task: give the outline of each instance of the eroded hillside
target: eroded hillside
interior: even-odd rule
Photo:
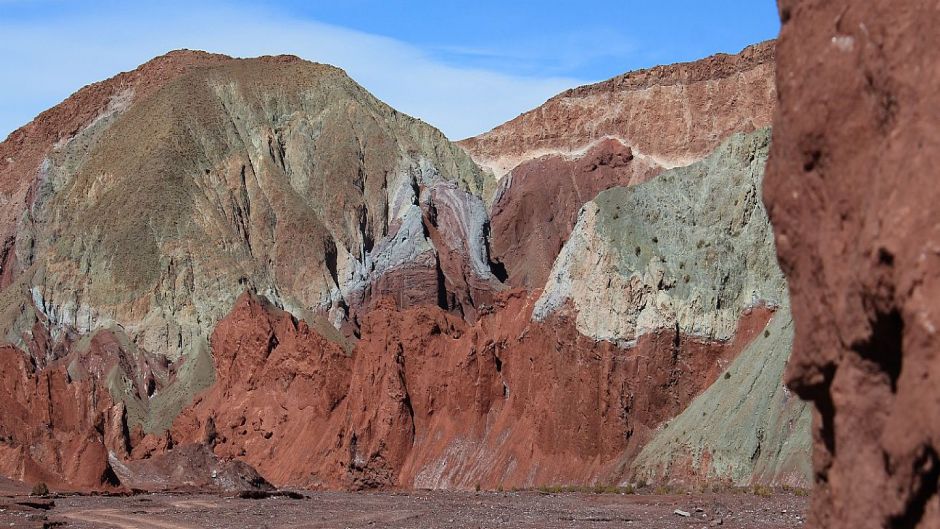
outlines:
[[[471,488],[654,481],[807,484],[806,408],[784,391],[780,374],[789,354],[789,307],[760,193],[773,100],[772,43],[734,55],[641,72],[568,92],[525,116],[459,148],[431,127],[381,103],[336,68],[282,56],[240,60],[193,52],[175,52],[78,93],[2,143],[3,250],[0,262],[0,392],[11,410],[0,419],[0,471],[11,477],[67,488],[171,488],[187,481],[225,489],[264,478],[276,485],[336,488],[404,487]],[[506,177],[478,167],[470,157],[513,165]],[[678,132],[664,135],[654,121]]]

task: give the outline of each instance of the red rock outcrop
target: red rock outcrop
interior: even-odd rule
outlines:
[[[205,442],[223,459],[241,458],[274,484],[307,487],[521,487],[555,483],[617,482],[627,476],[626,463],[662,421],[677,415],[695,396],[716,379],[723,368],[766,324],[771,312],[761,309],[745,317],[733,342],[700,342],[666,332],[645,335],[634,349],[626,350],[579,335],[567,319],[534,324],[530,317],[534,299],[519,289],[497,297],[491,311],[472,324],[435,306],[400,310],[392,299],[382,302],[362,320],[362,338],[350,356],[303,323],[252,295],[244,294],[213,335],[212,346],[219,376],[217,384],[205,393],[175,423],[172,436],[177,442]]]
[[[0,347],[0,399],[4,408],[0,419],[0,471],[3,475],[31,483],[44,482],[57,489],[98,490],[118,485],[108,462],[107,434],[121,426],[111,421],[113,401],[103,378],[118,359],[106,354],[77,363],[77,354],[46,362],[45,356],[35,356],[51,339],[38,324],[33,334],[37,339],[30,353],[8,346]]]
[[[590,148],[583,157],[572,159],[559,155],[550,155],[520,164],[502,180],[490,212],[491,242],[491,261],[504,267],[508,285],[533,290],[544,286],[554,262],[574,226],[580,208],[602,191],[612,187],[630,185],[644,181],[657,170],[634,157],[630,149],[615,139],[607,139]]]
[[[129,406],[135,407],[134,400],[149,399],[172,384],[161,360],[129,348],[126,341],[110,331],[101,331],[77,343],[72,335],[53,339],[41,321],[34,328],[30,350],[25,352],[10,346],[0,347],[0,400],[4,406],[4,413],[0,415],[0,473],[28,483],[45,482],[52,490],[99,491],[123,489],[148,490],[246,490],[265,486],[266,482],[245,463],[220,458],[200,445],[175,447],[171,435],[144,435],[139,426],[131,430],[128,425]],[[132,400],[115,401],[114,393],[133,396]]]
[[[937,178],[940,150],[940,10],[935,2],[904,0],[870,2],[783,0],[779,2],[783,26],[778,48],[779,103],[764,195],[773,223],[782,266],[789,279],[796,333],[788,374],[789,386],[816,405],[814,462],[816,477],[812,526],[833,528],[940,527],[940,420],[938,307],[940,303],[940,216],[936,209],[940,194]]]
[[[482,135],[459,142],[481,166],[490,168],[498,178],[521,163],[548,154],[576,154],[606,138],[616,138],[632,149],[634,156],[663,167],[687,165],[704,157],[733,132],[748,132],[769,126],[772,117],[775,94],[774,73],[774,42],[766,42],[747,48],[737,55],[717,55],[698,61],[631,72],[604,82],[568,90],[552,98],[542,105]]]
[[[45,482],[55,488],[74,488],[84,490],[93,490],[116,484],[108,464],[107,450],[101,432],[105,427],[103,420],[112,400],[105,387],[97,387],[89,381],[70,381],[64,366],[35,373],[27,358],[16,348],[0,348],[2,358],[2,395],[4,411],[0,420],[0,436],[4,441],[0,446],[0,470],[4,475],[32,483]]]
[[[703,60],[633,72],[603,82],[569,90],[485,134],[459,142],[481,166],[490,168],[501,181],[491,209],[491,261],[504,266],[510,286],[534,289],[543,286],[554,261],[573,228],[579,209],[604,189],[643,182],[669,168],[688,165],[705,157],[732,133],[752,131],[769,126],[775,98],[772,41],[747,48],[737,55],[716,55]]]

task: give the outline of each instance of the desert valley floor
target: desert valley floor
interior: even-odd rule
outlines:
[[[756,495],[751,492],[695,495],[668,495],[523,492],[461,492],[416,491],[412,492],[305,492],[300,500],[282,496],[263,499],[249,499],[201,494],[145,494],[133,496],[66,496],[52,499],[50,509],[48,501],[10,496],[0,498],[0,527],[31,528],[66,527],[70,528],[181,529],[239,527],[247,529],[278,528],[392,528],[396,529],[463,528],[643,528],[674,529],[717,527],[730,528],[790,529],[803,526],[808,498],[793,494]],[[688,517],[676,514],[677,510],[687,513]]]

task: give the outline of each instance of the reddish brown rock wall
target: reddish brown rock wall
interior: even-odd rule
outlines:
[[[28,355],[12,347],[0,347],[0,401],[4,403],[0,418],[0,471],[3,475],[32,483],[42,481],[55,488],[90,490],[106,488],[115,484],[108,462],[108,455],[103,433],[111,428],[107,412],[113,403],[105,385],[96,385],[94,379],[72,380],[67,372],[67,362],[61,362],[37,371]]]
[[[814,464],[817,480],[813,503],[815,528],[940,527],[938,480],[940,476],[940,364],[937,360],[940,294],[940,217],[935,206],[940,199],[937,171],[940,161],[940,13],[937,3],[911,0],[853,1],[780,0],[783,29],[777,47],[779,106],[774,126],[773,150],[765,183],[765,197],[775,229],[779,256],[789,280],[796,334],[788,375],[790,387],[816,404]]]
[[[493,168],[499,178],[520,163],[550,153],[568,153],[581,150],[606,137],[618,138],[632,148],[636,156],[644,157],[661,166],[686,165],[704,157],[734,132],[748,132],[768,126],[772,118],[775,89],[773,80],[774,42],[764,42],[750,47],[735,55],[718,55],[694,62],[664,66],[628,73],[604,82],[568,90],[552,98],[542,105],[486,133],[459,142],[481,166]]]
[[[491,210],[491,260],[505,268],[509,285],[533,290],[544,286],[554,262],[575,224],[579,210],[601,191],[618,186],[632,185],[644,181],[660,170],[643,161],[635,159],[630,148],[612,138],[597,144],[581,157],[569,158],[559,155],[550,155],[520,164],[502,182]]]
[[[399,310],[393,299],[378,303],[362,320],[362,338],[351,356],[286,314],[249,295],[241,297],[235,310],[219,325],[212,341],[220,381],[176,421],[172,436],[176,442],[209,442],[222,459],[242,458],[275,484],[311,487],[517,487],[564,483],[615,482],[625,477],[624,462],[644,444],[653,428],[682,411],[695,396],[716,379],[721,370],[767,323],[768,311],[758,310],[745,317],[736,339],[730,343],[704,343],[665,332],[645,336],[629,351],[579,335],[570,321],[559,319],[541,324],[530,323],[532,298],[520,290],[497,297],[492,310],[473,325],[435,306]]]

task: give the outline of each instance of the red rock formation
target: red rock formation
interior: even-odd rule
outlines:
[[[635,156],[666,167],[689,164],[713,151],[724,138],[735,132],[749,132],[769,125],[772,117],[775,92],[773,79],[774,43],[767,42],[749,47],[737,55],[718,55],[695,62],[658,67],[625,74],[604,82],[569,90],[487,133],[459,142],[482,166],[492,168],[498,178],[524,161],[553,153],[575,153],[606,137],[618,138],[633,150]]]
[[[734,132],[748,132],[769,126],[774,102],[773,64],[774,44],[769,42],[749,47],[737,55],[718,55],[698,61],[632,72],[603,82],[569,90],[485,134],[459,142],[477,162],[503,178],[491,209],[491,259],[505,267],[511,287],[542,288],[555,259],[569,235],[582,205],[610,187],[641,183],[669,168],[693,163],[704,157]]]
[[[50,487],[86,490],[100,489],[117,484],[108,462],[108,453],[103,433],[111,428],[108,411],[112,403],[108,389],[91,378],[76,380],[70,377],[65,358],[42,370],[37,370],[29,356],[12,347],[1,347],[0,355],[0,398],[5,409],[0,416],[0,473],[27,482],[46,482]]]
[[[491,260],[504,267],[509,285],[533,290],[544,286],[554,262],[575,224],[580,208],[601,191],[617,186],[631,185],[645,180],[658,169],[634,158],[630,148],[612,138],[597,144],[581,157],[571,159],[560,155],[551,155],[522,163],[503,179],[491,211]]]
[[[796,337],[788,374],[790,387],[816,404],[814,461],[816,480],[813,509],[815,528],[940,527],[940,420],[940,391],[936,382],[940,372],[937,310],[940,297],[940,218],[935,208],[940,196],[936,173],[940,160],[940,58],[940,12],[935,2],[904,0],[867,2],[780,0],[782,31],[778,47],[779,110],[775,119],[773,149],[765,185],[765,197],[773,223],[781,262],[790,282]]]
[[[541,324],[530,322],[533,299],[520,290],[499,296],[492,311],[473,324],[433,306],[400,311],[392,299],[379,303],[362,321],[362,337],[351,356],[285,313],[246,293],[213,335],[212,346],[219,374],[218,382],[175,422],[173,437],[176,441],[208,442],[222,459],[239,457],[276,485],[364,488],[377,486],[486,488],[614,481],[625,477],[624,461],[647,440],[652,429],[681,411],[766,324],[770,312],[760,309],[747,316],[732,343],[702,343],[666,332],[644,336],[636,347],[626,351],[606,342],[596,342],[574,332],[573,323],[562,319]]]

